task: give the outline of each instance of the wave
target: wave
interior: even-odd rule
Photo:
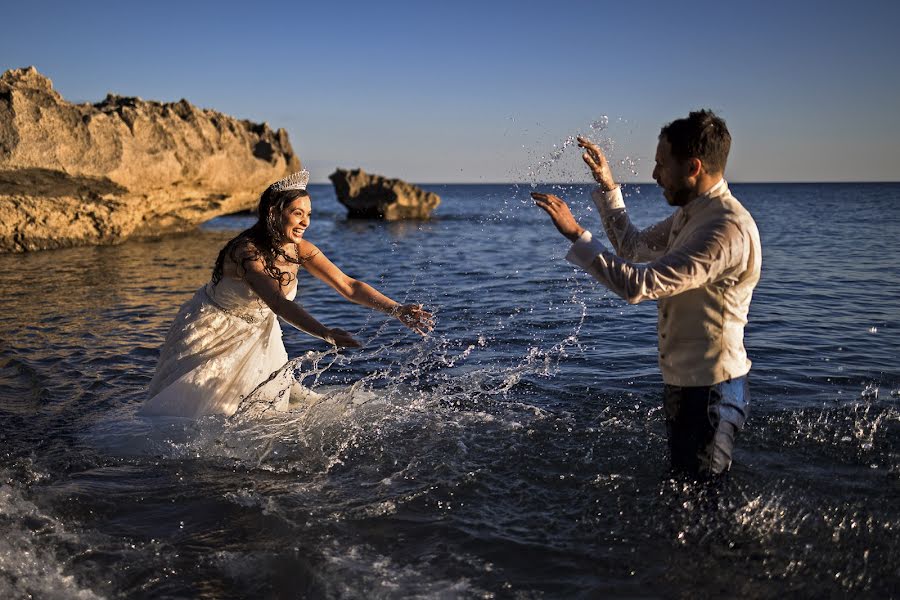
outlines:
[[[69,530],[63,522],[28,499],[26,491],[10,483],[9,472],[0,469],[0,480],[7,482],[0,484],[0,518],[3,534],[0,538],[0,598],[33,598],[89,600],[98,600],[104,598],[82,584],[71,574],[73,567],[92,547],[76,532]]]

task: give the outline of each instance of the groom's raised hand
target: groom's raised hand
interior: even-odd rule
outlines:
[[[578,145],[586,150],[581,157],[589,168],[594,179],[605,191],[610,191],[617,186],[614,180],[608,161],[599,146],[586,138],[580,136],[577,137]]]
[[[535,192],[531,192],[531,196],[534,200],[536,205],[547,212],[553,223],[561,234],[574,243],[581,236],[585,229],[578,224],[566,203],[560,198],[554,195]]]

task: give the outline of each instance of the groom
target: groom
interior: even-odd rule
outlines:
[[[653,176],[675,212],[668,218],[643,230],[635,229],[627,214],[622,196],[600,147],[579,137],[584,159],[598,185],[592,194],[614,253],[577,223],[563,200],[551,194],[532,193],[535,203],[547,212],[558,230],[573,243],[566,258],[630,303],[658,300],[658,359],[664,382],[664,405],[672,469],[703,478],[719,476],[730,468],[735,435],[749,414],[747,376],[750,366],[742,340],[753,290],[760,277],[761,249],[757,226],[748,211],[733,197],[723,177],[731,141],[725,122],[709,110],[700,110],[663,127],[659,136]]]

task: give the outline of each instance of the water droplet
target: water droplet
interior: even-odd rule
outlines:
[[[609,121],[608,116],[604,115],[590,124],[591,129],[596,130],[602,130],[608,127]]]

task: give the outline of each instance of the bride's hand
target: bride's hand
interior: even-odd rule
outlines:
[[[353,338],[351,334],[344,330],[337,328],[332,328],[325,337],[325,341],[337,347],[345,347],[356,348],[361,347],[361,344]]]
[[[433,330],[434,326],[434,317],[431,313],[423,309],[421,304],[408,304],[404,305],[399,305],[390,312],[395,316],[406,326],[423,336]]]

